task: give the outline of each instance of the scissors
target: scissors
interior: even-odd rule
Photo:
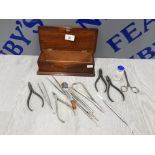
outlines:
[[[127,92],[128,90],[128,88],[130,88],[132,92],[137,94],[138,92],[139,94],[139,89],[136,87],[131,86],[128,80],[127,74],[125,70],[124,69],[124,74],[127,84],[126,86],[122,86],[121,89],[122,92]]]

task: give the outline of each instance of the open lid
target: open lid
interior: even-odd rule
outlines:
[[[94,53],[96,49],[96,45],[97,39],[98,29],[92,28],[81,28],[59,27],[41,26],[43,27],[39,27],[39,37],[41,52],[46,51],[50,51],[54,50],[61,51],[84,51],[91,52],[92,54]]]

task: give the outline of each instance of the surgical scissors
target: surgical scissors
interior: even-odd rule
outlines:
[[[33,94],[34,94],[39,97],[42,101],[42,107],[44,107],[44,100],[41,95],[36,92],[33,88],[31,83],[29,82],[28,81],[28,86],[30,91],[29,95],[27,99],[27,105],[30,111],[34,111],[33,110],[30,106],[30,99],[32,95]]]
[[[127,92],[128,90],[128,88],[130,88],[132,92],[137,94],[138,92],[139,94],[139,89],[136,87],[131,86],[128,79],[126,71],[124,71],[124,75],[126,80],[127,85],[126,86],[122,86],[121,89],[122,92]]]

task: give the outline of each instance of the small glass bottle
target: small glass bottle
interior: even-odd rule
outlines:
[[[120,81],[122,78],[124,74],[125,67],[121,65],[120,65],[116,67],[118,68],[117,69],[116,72],[114,76],[114,80],[116,81]]]

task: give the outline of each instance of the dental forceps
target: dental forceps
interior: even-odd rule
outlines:
[[[60,121],[60,122],[64,123],[66,122],[62,119],[61,118],[59,114],[58,105],[58,101],[62,103],[71,109],[73,108],[66,102],[59,98],[58,97],[56,93],[52,92],[52,94],[55,100],[56,107],[56,111],[57,117]]]
[[[112,103],[113,102],[114,102],[110,95],[109,90],[110,92],[110,86],[117,90],[121,95],[123,99],[124,102],[125,98],[125,97],[121,90],[114,85],[113,84],[109,76],[106,76],[106,80],[108,84],[107,87],[107,93],[108,97]]]
[[[108,91],[107,90],[107,84],[105,79],[104,79],[102,70],[101,67],[98,71],[98,77],[95,82],[95,88],[98,93],[98,91],[97,84],[100,79],[102,80],[105,85],[105,87],[106,87],[104,92]]]
[[[44,100],[41,95],[36,92],[33,88],[31,83],[29,82],[28,81],[28,86],[30,91],[29,95],[27,99],[27,105],[30,111],[34,111],[33,110],[30,106],[30,99],[32,95],[33,94],[39,97],[42,101],[42,107],[44,107]]]
[[[130,88],[132,92],[137,94],[138,92],[139,94],[139,89],[136,87],[131,86],[128,79],[126,71],[124,69],[124,74],[126,81],[127,85],[126,86],[122,86],[121,89],[122,92],[127,92],[128,90],[128,88]]]

